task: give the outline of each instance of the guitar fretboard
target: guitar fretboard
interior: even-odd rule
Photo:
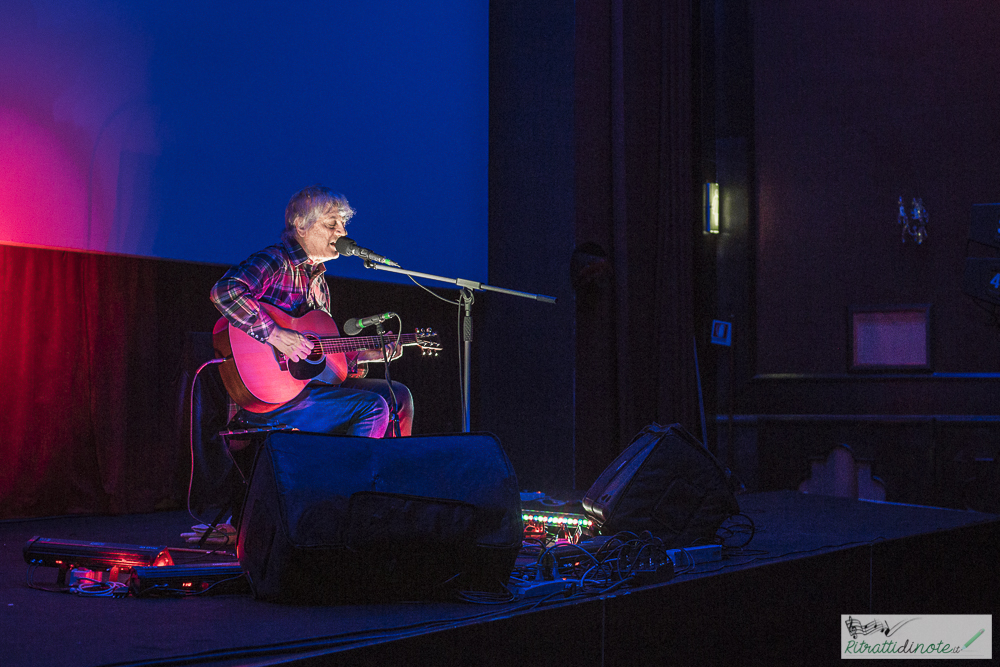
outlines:
[[[382,348],[382,339],[377,336],[364,336],[360,337],[319,337],[320,351],[325,354],[378,349]],[[399,337],[399,343],[404,346],[421,344],[417,334],[404,334]],[[386,343],[397,341],[395,335],[386,335],[384,339]]]

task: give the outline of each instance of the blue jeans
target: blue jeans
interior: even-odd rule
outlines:
[[[272,411],[255,415],[256,419],[287,425],[306,432],[379,438],[385,435],[389,423],[388,386],[384,380],[368,379],[360,380],[348,379],[338,387],[319,383],[309,384],[295,399]],[[393,386],[400,409],[401,420],[405,417],[407,427],[403,435],[409,435],[409,424],[412,413],[412,399],[407,388],[399,383],[393,381]]]

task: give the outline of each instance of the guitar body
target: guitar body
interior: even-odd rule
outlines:
[[[227,360],[220,365],[220,373],[226,388],[233,400],[250,412],[261,413],[276,409],[296,397],[309,382],[317,378],[330,384],[338,384],[347,378],[347,365],[344,353],[322,353],[317,349],[308,359],[296,362],[287,359],[269,344],[260,342],[231,324],[224,318],[220,318],[213,331],[213,342],[217,354]],[[260,304],[279,326],[297,331],[313,341],[339,337],[339,331],[333,319],[321,310],[314,310],[299,318],[294,318],[275,306]]]

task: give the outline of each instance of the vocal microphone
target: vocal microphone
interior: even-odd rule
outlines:
[[[348,237],[342,236],[335,242],[335,246],[339,254],[344,255],[354,255],[366,260],[391,266],[400,267],[398,263],[379,255],[368,249],[364,248],[358,246],[355,241]]]
[[[343,330],[348,336],[353,336],[358,334],[365,327],[380,323],[397,316],[393,311],[384,313],[363,318],[350,319],[345,322]]]

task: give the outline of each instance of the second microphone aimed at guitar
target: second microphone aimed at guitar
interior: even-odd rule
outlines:
[[[362,318],[349,319],[344,323],[343,330],[348,336],[354,336],[361,332],[366,327],[384,322],[398,316],[393,311]]]
[[[335,246],[338,253],[342,255],[352,255],[360,257],[365,260],[399,268],[399,264],[380,255],[379,255],[368,249],[358,246],[354,240],[348,237],[344,236],[337,239]]]

